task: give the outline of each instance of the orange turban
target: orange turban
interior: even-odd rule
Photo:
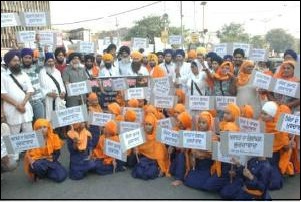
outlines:
[[[251,105],[244,105],[240,107],[241,112],[241,116],[246,118],[253,119],[254,117],[254,111]]]
[[[245,60],[242,64],[240,68],[240,71],[237,77],[237,86],[242,86],[247,84],[251,76],[251,74],[248,74],[244,72],[244,68],[245,69],[250,66],[254,66],[254,62],[249,60]]]
[[[104,126],[105,132],[109,133],[106,135],[113,136],[117,134],[117,123],[113,120],[111,120],[107,122]]]
[[[146,123],[148,123],[152,125],[154,127],[155,127],[157,122],[157,118],[152,114],[147,114],[144,121],[146,125]]]
[[[132,110],[127,110],[124,116],[125,121],[131,122],[135,122],[137,117],[136,112]]]
[[[178,98],[178,103],[186,104],[185,103],[185,92],[181,89],[177,89],[175,93]]]
[[[235,120],[240,116],[240,109],[237,105],[233,103],[229,103],[226,108],[231,114]]]
[[[214,73],[214,78],[218,80],[227,80],[231,78],[227,75],[222,74],[222,70],[227,66],[231,67],[230,68],[230,73],[234,74],[232,73],[234,73],[234,68],[232,63],[228,61],[223,62],[221,65],[220,65],[216,71],[215,75]]]
[[[119,105],[115,102],[113,103],[112,103],[108,105],[108,109],[116,116],[121,114],[121,109]]]
[[[154,54],[149,54],[147,58],[148,62],[153,61],[155,61],[156,65],[158,64],[158,57]]]
[[[33,52],[33,58],[37,58],[35,59],[39,58],[39,50],[37,49],[36,48]]]
[[[196,50],[197,55],[202,54],[200,55],[205,55],[207,51],[206,48],[202,47],[198,47]]]
[[[113,56],[110,54],[107,53],[103,55],[102,58],[104,62],[112,62],[113,60]]]
[[[133,51],[131,55],[131,58],[134,60],[142,60],[143,55],[139,52],[137,51]]]
[[[98,102],[98,97],[96,93],[93,92],[89,94],[88,97],[88,101],[96,101],[97,100]]]
[[[128,102],[128,106],[134,108],[138,108],[139,106],[139,101],[136,99],[130,99]]]
[[[176,104],[176,106],[174,108],[174,112],[177,113],[181,113],[185,111],[185,106],[182,104]]]
[[[201,118],[206,120],[208,125],[208,130],[212,129],[213,123],[213,118],[210,112],[206,111],[204,111],[199,114],[199,119]]]
[[[197,58],[197,52],[194,50],[190,50],[188,53],[188,59],[192,59],[193,60]]]
[[[146,109],[146,114],[152,113],[150,114],[153,114],[158,120],[160,117],[158,110],[153,106],[153,105],[149,105]]]
[[[188,112],[181,112],[183,113],[179,114],[177,118],[178,118],[178,120],[182,123],[186,130],[187,129],[191,129],[192,127],[192,119]]]

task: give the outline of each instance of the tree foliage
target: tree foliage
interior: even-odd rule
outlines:
[[[295,40],[293,36],[285,32],[287,31],[284,30],[279,28],[277,29],[273,29],[269,31],[268,32],[265,36],[266,41],[268,42],[270,46],[270,50],[273,50],[278,53],[284,52],[286,49],[290,48],[294,48]]]
[[[220,31],[217,32],[217,36],[220,40],[221,43],[232,42],[239,42],[248,43],[249,41],[249,36],[246,32],[245,34],[245,30],[242,24],[233,23],[233,22],[228,25],[223,25]]]

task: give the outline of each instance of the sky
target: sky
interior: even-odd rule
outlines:
[[[203,7],[204,9],[204,27],[210,32],[215,32],[224,25],[232,22],[244,24],[245,31],[252,35],[263,35],[269,30],[275,28],[282,28],[297,38],[300,38],[300,1],[279,1],[271,2],[263,1],[235,2],[231,1],[223,2],[216,1],[212,2],[208,1],[204,7],[201,5],[201,1],[185,1],[183,4],[183,24],[187,29],[199,31],[203,28]],[[85,1],[68,2],[64,1],[50,1],[51,21],[53,28],[64,30],[80,28],[82,27],[90,29],[93,31],[107,31],[116,29],[116,20],[119,27],[130,27],[134,25],[134,22],[150,15],[157,15],[161,16],[165,13],[167,13],[171,22],[170,26],[180,26],[180,1],[175,1],[169,2],[162,1],[154,5],[114,17],[107,17],[107,16],[139,7],[150,4],[156,1],[101,1],[97,2]],[[53,25],[58,24],[72,22],[101,17],[105,18],[95,21],[87,22],[69,25]]]

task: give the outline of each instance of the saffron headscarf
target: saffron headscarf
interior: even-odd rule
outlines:
[[[221,65],[220,65],[216,71],[217,72],[213,75],[215,79],[222,81],[227,80],[231,79],[230,78],[230,77],[231,76],[227,75],[222,74],[222,70],[227,66],[231,67],[230,68],[229,74],[230,72],[230,74],[234,74],[234,68],[232,63],[228,61],[223,62]]]
[[[240,69],[239,73],[237,77],[237,81],[236,85],[238,86],[242,86],[246,85],[249,81],[250,77],[251,79],[251,74],[245,73],[245,69],[250,66],[253,66],[254,68],[254,64],[253,62],[249,60],[245,60],[242,64],[240,68]]]

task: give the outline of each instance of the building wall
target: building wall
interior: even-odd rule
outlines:
[[[11,13],[30,12],[50,12],[50,6],[49,1],[1,1],[1,13]],[[15,26],[11,27],[5,27],[1,28],[1,48],[10,48],[13,46],[11,40],[9,40],[9,36],[8,32],[12,34],[12,36],[16,36],[16,32],[21,31],[42,30],[46,30],[51,28],[51,26],[41,27],[30,27],[18,26]]]

